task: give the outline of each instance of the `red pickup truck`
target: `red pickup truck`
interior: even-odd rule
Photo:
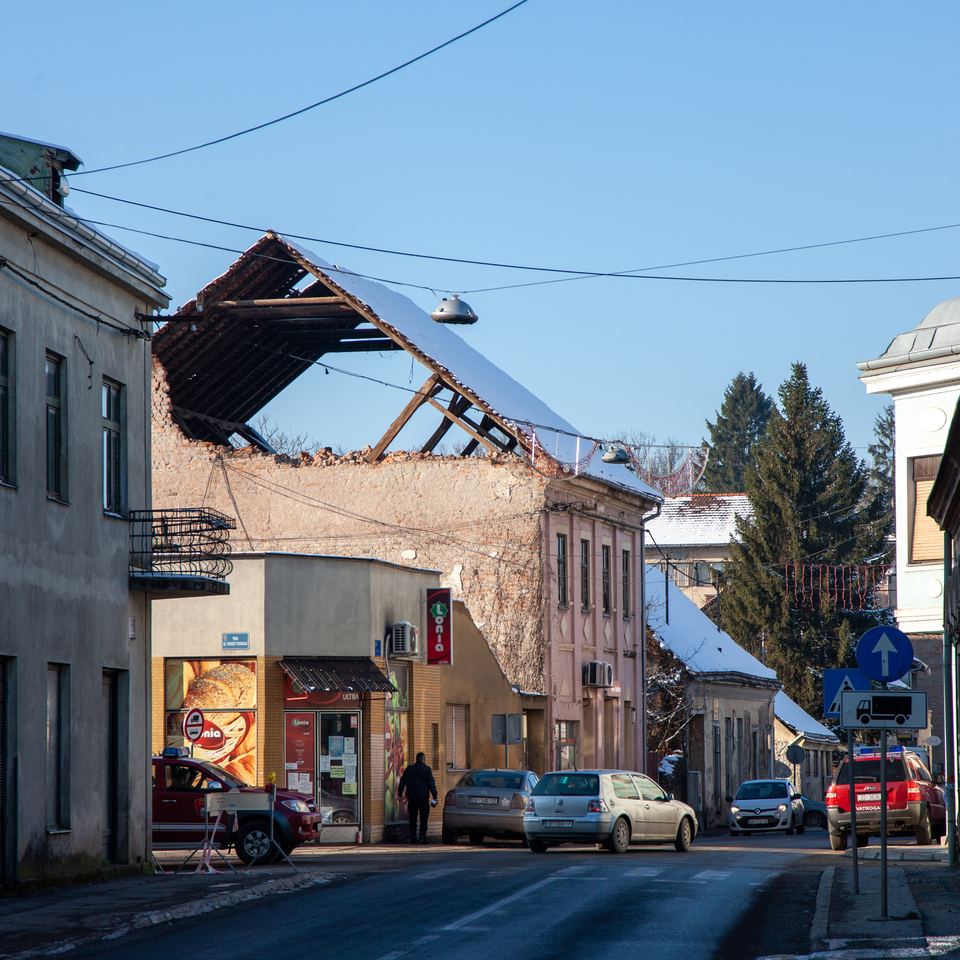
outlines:
[[[946,833],[946,811],[943,791],[934,781],[923,762],[916,754],[901,748],[888,750],[886,766],[887,835],[913,835],[921,846],[939,840]],[[880,836],[881,819],[880,762],[879,751],[863,752],[854,756],[854,782],[856,794],[857,846],[866,845],[870,836]],[[825,797],[831,848],[838,851],[846,849],[850,835],[850,779],[848,758],[843,760]]]

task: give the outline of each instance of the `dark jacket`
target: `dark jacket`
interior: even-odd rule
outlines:
[[[431,795],[435,801],[438,796],[435,781],[430,767],[424,762],[416,762],[407,766],[400,779],[398,787],[398,794],[403,795],[405,790],[407,799],[412,800],[427,800]]]

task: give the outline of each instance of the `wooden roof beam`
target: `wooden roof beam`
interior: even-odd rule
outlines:
[[[441,413],[445,417],[460,427],[479,443],[492,452],[497,454],[501,451],[492,439],[484,436],[477,432],[476,426],[463,418],[458,417],[452,412],[441,405],[431,398],[427,398],[427,402]]]
[[[380,459],[387,447],[406,424],[419,407],[426,402],[432,402],[431,397],[442,390],[444,386],[438,374],[433,374],[423,385],[411,399],[400,414],[390,426],[378,442],[367,455],[368,462],[373,463]]]
[[[444,418],[429,439],[421,448],[421,452],[432,453],[436,446],[448,431],[455,421]],[[447,409],[459,419],[472,405],[471,401],[454,392]]]

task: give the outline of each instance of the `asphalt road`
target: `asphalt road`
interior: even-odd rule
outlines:
[[[179,921],[119,941],[113,950],[101,943],[94,951],[71,951],[75,957],[199,960],[222,955],[241,960],[279,955],[330,960],[430,960],[454,956],[461,960],[524,960],[556,958],[579,960],[625,956],[655,960],[757,956],[744,936],[760,945],[762,921],[754,912],[760,903],[782,950],[794,934],[803,939],[809,930],[808,904],[790,904],[790,924],[777,915],[777,888],[806,874],[815,879],[829,853],[825,831],[811,831],[801,837],[700,838],[686,855],[671,847],[634,847],[621,857],[589,847],[559,847],[539,856],[512,845],[379,848],[342,854],[297,858],[297,863],[337,875],[337,882],[306,892],[268,898],[188,921]]]

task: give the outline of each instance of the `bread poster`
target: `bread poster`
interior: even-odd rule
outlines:
[[[200,740],[193,745],[193,755],[217,764],[248,784],[255,784],[257,777],[256,750],[256,711],[257,681],[255,660],[193,660],[167,659],[165,667],[166,746],[189,746],[183,735],[182,722],[186,711],[197,707],[204,713],[204,728]]]

